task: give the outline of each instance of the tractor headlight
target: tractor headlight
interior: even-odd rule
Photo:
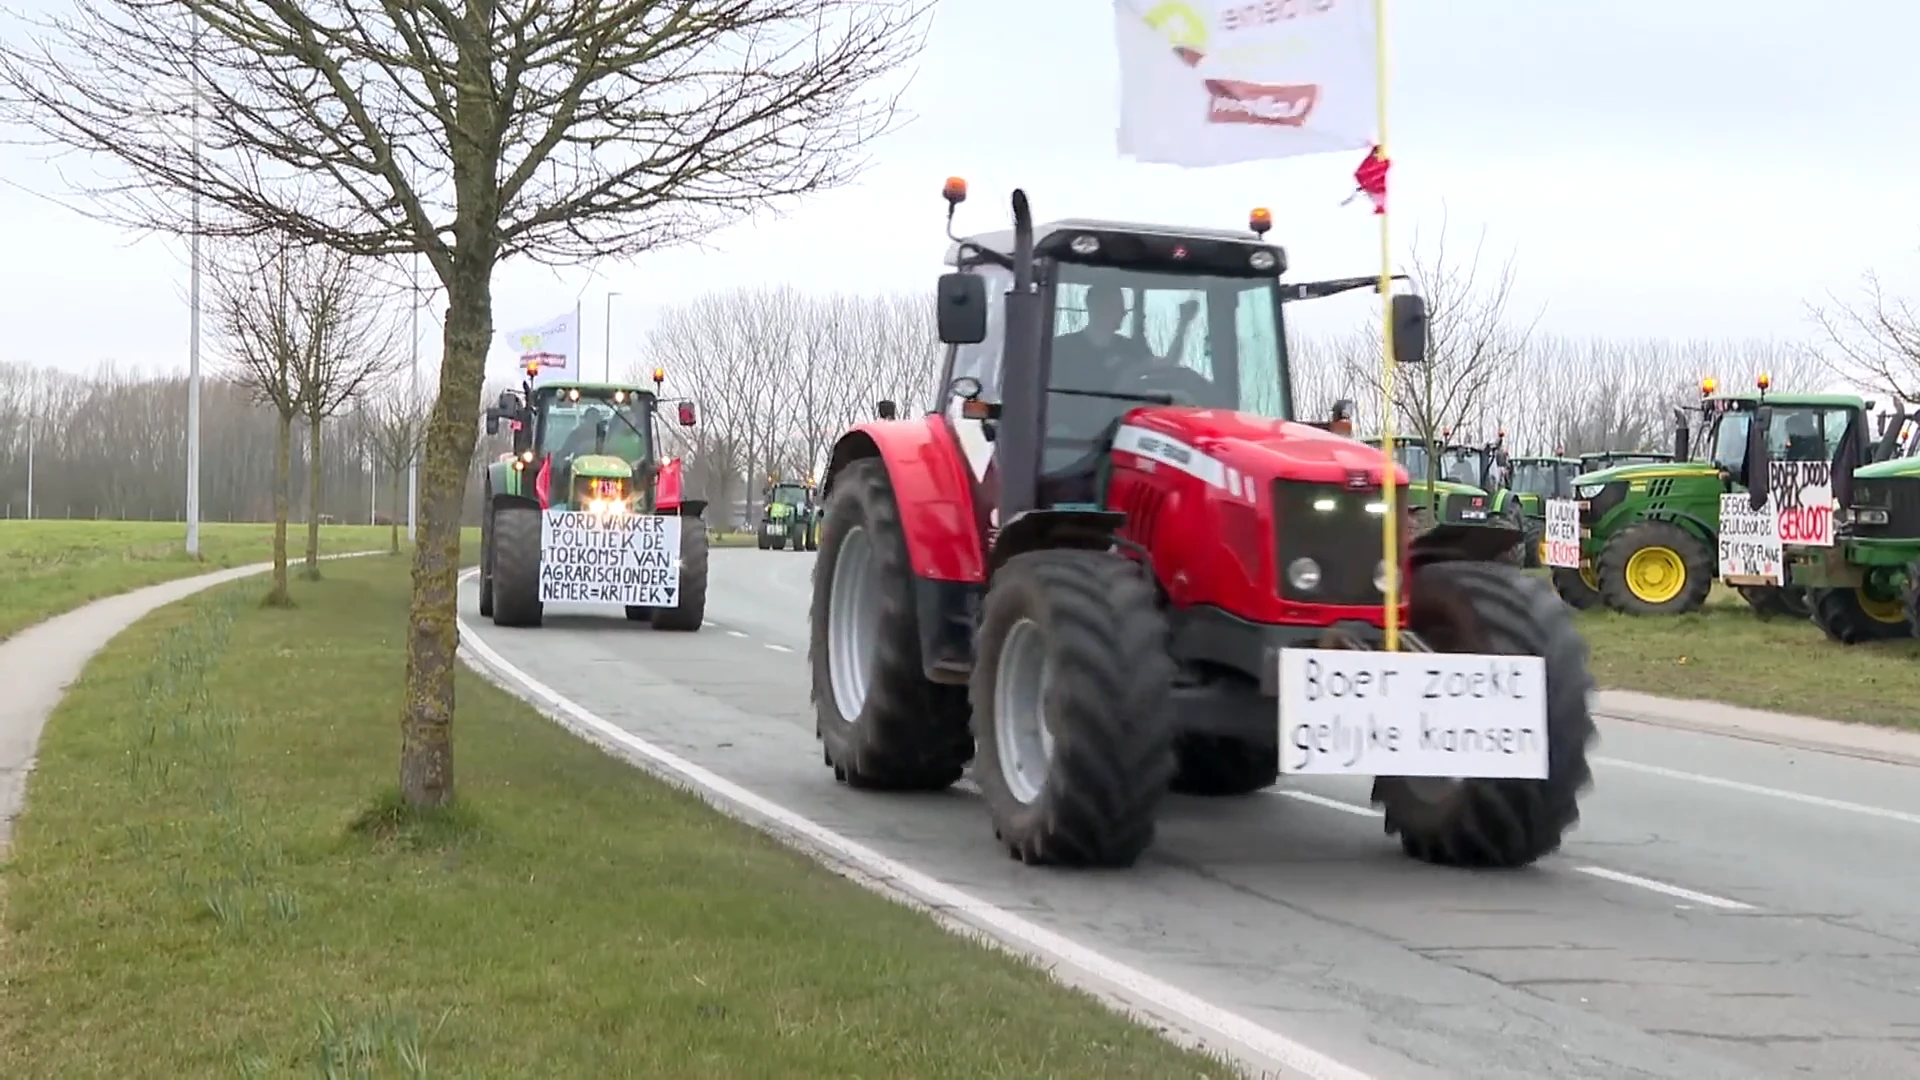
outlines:
[[[1387,591],[1389,572],[1389,564],[1383,560],[1377,563],[1373,578],[1373,583],[1377,591],[1384,595]]]
[[[1575,493],[1580,499],[1591,499],[1601,494],[1605,490],[1606,484],[1587,484],[1575,486]]]
[[[1294,559],[1289,565],[1286,570],[1288,582],[1294,589],[1304,592],[1312,592],[1321,583],[1321,568],[1315,560],[1305,557]]]

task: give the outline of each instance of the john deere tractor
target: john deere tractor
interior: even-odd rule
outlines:
[[[1599,452],[1592,452],[1579,455],[1579,473],[1594,473],[1625,465],[1652,464],[1662,464],[1674,462],[1671,452],[1608,450]]]
[[[521,390],[504,392],[486,414],[486,431],[496,435],[506,425],[512,432],[512,450],[488,466],[483,517],[479,612],[501,626],[538,626],[543,622],[542,566],[546,553],[547,516],[554,511],[585,511],[599,518],[667,515],[679,518],[678,583],[656,587],[661,605],[624,604],[626,618],[664,630],[695,631],[703,624],[708,572],[708,536],[703,501],[683,498],[681,461],[660,459],[656,427],[664,371],[654,370],[654,386],[557,380],[537,383],[538,363],[530,363]],[[579,556],[580,575],[629,573],[606,565],[618,552],[592,550]],[[676,413],[681,427],[696,424],[694,403],[680,399]],[[613,585],[624,596],[644,570],[632,582]],[[671,557],[662,552],[667,576],[672,577]]]
[[[1572,499],[1573,478],[1582,471],[1579,460],[1562,456],[1531,456],[1511,458],[1508,484],[1519,507],[1524,529],[1523,558],[1525,567],[1536,567],[1542,564],[1541,546],[1544,542],[1546,499]]]
[[[806,482],[780,481],[770,475],[757,538],[760,550],[776,550],[787,548],[796,551],[814,551],[818,545],[819,509],[814,500],[814,488],[810,477]]]
[[[1884,425],[1861,465],[1858,448],[1866,442],[1865,416],[1847,418],[1859,428],[1842,428],[1830,478],[1835,503],[1832,546],[1783,544],[1784,571],[1791,586],[1806,590],[1814,621],[1831,640],[1844,644],[1906,638],[1920,632],[1920,457],[1920,422],[1919,412],[1903,416],[1903,406],[1880,419]],[[1763,504],[1772,489],[1767,467],[1792,441],[1789,424],[1798,423],[1804,435],[1808,420],[1793,410],[1780,410],[1770,395],[1751,421],[1752,501]]]
[[[1394,459],[1407,470],[1410,480],[1406,496],[1416,536],[1440,525],[1459,526],[1471,529],[1487,528],[1489,540],[1505,544],[1498,552],[1489,552],[1487,557],[1516,564],[1522,560],[1524,543],[1518,542],[1522,530],[1518,502],[1504,489],[1492,493],[1478,485],[1488,477],[1495,447],[1476,448],[1417,438],[1395,438]],[[1383,444],[1379,437],[1360,441],[1377,448]]]
[[[1840,435],[1851,418],[1860,416],[1869,405],[1855,395],[1765,393],[1766,377],[1758,391],[1720,393],[1713,378],[1703,380],[1698,405],[1676,409],[1675,450],[1670,460],[1623,465],[1580,474],[1574,483],[1580,514],[1581,566],[1554,570],[1554,583],[1564,601],[1579,609],[1603,603],[1610,609],[1636,615],[1682,614],[1698,610],[1705,602],[1718,573],[1719,498],[1723,493],[1745,490],[1748,482],[1748,428],[1763,393],[1767,404],[1830,433],[1828,441],[1783,448],[1783,456],[1803,460],[1828,460],[1838,452]],[[1761,615],[1807,616],[1810,610],[1803,589],[1742,583],[1735,586],[1742,598]],[[1696,426],[1702,436],[1696,453],[1691,435]]]

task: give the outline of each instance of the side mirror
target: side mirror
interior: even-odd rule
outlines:
[[[688,428],[696,426],[697,420],[696,405],[690,401],[683,401],[678,404],[677,417],[679,425]]]
[[[485,413],[485,433],[490,436],[498,435],[502,418],[497,408],[488,408]]]
[[[1771,493],[1770,459],[1768,453],[1768,434],[1772,417],[1771,407],[1762,406],[1757,409],[1748,427],[1745,452],[1745,468],[1750,507],[1757,511],[1765,505]]]
[[[876,414],[880,420],[892,420],[897,418],[897,403],[891,400],[881,400],[876,403]]]
[[[1687,461],[1691,458],[1690,435],[1690,428],[1685,410],[1678,408],[1674,410],[1673,457],[1675,461]]]
[[[1389,313],[1393,328],[1395,364],[1418,365],[1426,362],[1429,345],[1428,311],[1424,297],[1414,294],[1398,294],[1391,297]]]
[[[988,324],[986,280],[978,275],[961,272],[943,274],[939,279],[937,299],[937,320],[940,338],[943,343],[960,345],[977,344],[985,340]]]

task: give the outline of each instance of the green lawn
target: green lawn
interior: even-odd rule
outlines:
[[[395,772],[408,562],[368,558],[335,564],[320,583],[294,582],[296,609],[263,609],[252,586],[225,588],[155,613],[95,659],[48,726],[5,882],[7,909],[0,944],[0,1076],[30,1078],[241,1075],[762,1078],[1166,1078],[1234,1075],[1222,1064],[1177,1049],[1018,961],[959,939],[579,741],[472,674],[460,672],[457,741],[462,802],[454,812],[413,818],[379,793]]]

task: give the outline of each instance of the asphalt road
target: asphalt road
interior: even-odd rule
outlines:
[[[471,580],[460,595],[464,623],[495,651],[591,712],[888,856],[1379,1079],[1424,1077],[1521,1078],[1920,1077],[1920,773],[1905,766],[1607,720],[1582,824],[1561,853],[1524,872],[1471,874],[1412,863],[1383,835],[1360,778],[1289,779],[1269,793],[1233,800],[1170,799],[1155,849],[1127,873],[1087,874],[1028,868],[1008,859],[972,794],[894,797],[855,792],[834,783],[814,737],[805,659],[811,554],[716,549],[706,630],[693,635],[655,633],[618,617],[551,608],[544,630],[501,630],[477,617]]]

